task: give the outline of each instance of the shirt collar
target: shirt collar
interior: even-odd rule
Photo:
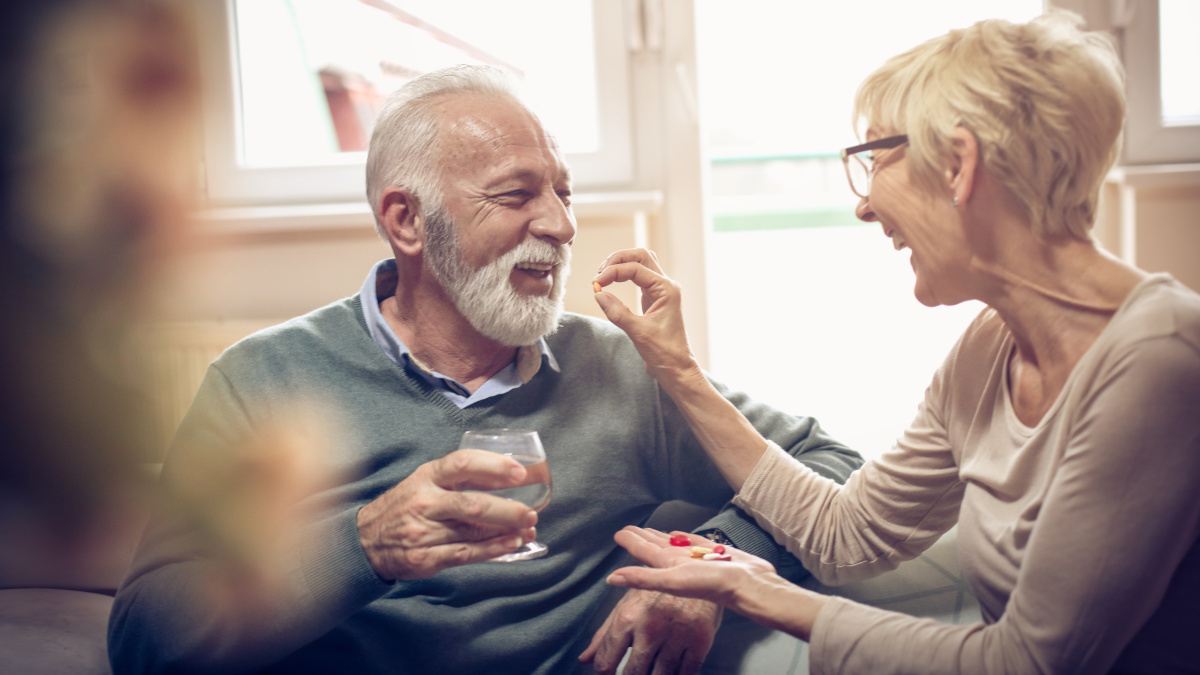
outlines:
[[[518,348],[516,360],[497,373],[472,395],[461,384],[432,370],[418,360],[395,334],[383,316],[379,306],[380,301],[394,294],[396,279],[396,263],[394,259],[386,259],[376,264],[369,272],[360,291],[360,296],[367,327],[372,340],[392,361],[422,377],[457,403],[467,402],[462,406],[504,393],[530,381],[539,371],[543,362],[556,372],[560,370],[556,360],[544,338],[540,338],[536,343]]]

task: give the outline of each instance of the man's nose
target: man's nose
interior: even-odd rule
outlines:
[[[530,225],[530,232],[541,239],[547,240],[556,245],[571,244],[576,234],[577,227],[574,215],[569,206],[554,192],[540,199],[542,203]]]
[[[864,197],[859,200],[855,210],[855,214],[857,218],[865,222],[875,222],[878,218],[870,206],[868,198]]]

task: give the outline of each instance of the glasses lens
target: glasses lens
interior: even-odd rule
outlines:
[[[867,197],[870,187],[870,167],[868,163],[858,155],[852,155],[847,163],[847,171],[853,191],[860,197]]]

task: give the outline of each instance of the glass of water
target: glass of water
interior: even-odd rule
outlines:
[[[520,429],[484,429],[464,432],[459,449],[474,449],[501,454],[512,457],[526,468],[527,476],[522,485],[488,492],[497,496],[518,501],[539,512],[549,502],[551,493],[551,481],[546,456],[537,431]],[[548,548],[536,540],[525,544],[516,551],[493,559],[499,562],[508,562],[540,558],[548,552]]]

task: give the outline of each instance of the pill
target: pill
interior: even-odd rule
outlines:
[[[595,293],[597,293],[601,292],[602,288],[599,282],[597,281],[593,281],[593,288]]]
[[[696,546],[692,548],[691,553],[691,558],[701,558],[705,555],[713,553],[714,550],[703,547]]]
[[[713,552],[702,556],[702,559],[708,561],[718,560],[723,561],[729,561],[732,559],[730,555]]]
[[[725,554],[726,550],[725,546],[719,544],[713,547],[714,553],[721,554]]]
[[[690,539],[685,535],[675,535],[670,538],[670,544],[673,546],[690,546],[691,544]]]

